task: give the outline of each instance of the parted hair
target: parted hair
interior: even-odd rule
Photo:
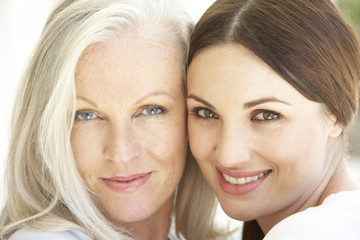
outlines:
[[[329,111],[335,116],[345,129],[352,120],[358,108],[359,77],[360,73],[359,63],[360,59],[359,46],[359,41],[356,33],[350,25],[346,23],[337,9],[330,0],[217,0],[204,14],[197,24],[192,35],[188,63],[189,65],[195,55],[203,49],[221,43],[240,44],[252,51],[290,84],[309,100],[325,104]]]
[[[163,44],[167,47],[175,49],[178,55],[174,56],[184,63],[183,77],[184,81],[190,34],[193,26],[191,18],[172,0],[68,0],[61,3],[51,14],[44,28],[38,44],[35,49],[22,79],[14,108],[5,180],[7,188],[7,199],[0,217],[0,238],[5,239],[18,229],[23,227],[34,230],[47,231],[59,231],[75,229],[85,232],[91,239],[105,240],[130,239],[120,227],[114,225],[105,218],[78,171],[71,148],[70,137],[75,111],[76,90],[74,77],[77,63],[83,52],[90,46],[97,43],[104,43],[122,35],[131,32],[148,41]],[[196,181],[201,171],[190,156],[178,191],[174,210],[176,218],[176,230],[188,239],[206,239],[213,234],[212,225],[200,223],[214,214],[213,210],[209,211],[201,211],[203,206],[209,206],[210,210],[215,204],[214,200],[203,203],[195,199],[192,193],[201,187],[201,181]]]
[[[204,49],[221,44],[240,44],[253,52],[299,92],[309,100],[323,104],[325,110],[334,115],[343,128],[343,134],[344,145],[346,145],[347,137],[346,131],[356,115],[359,104],[360,56],[359,39],[352,27],[346,23],[337,9],[330,0],[217,0],[204,14],[196,25],[191,37],[188,64],[189,66],[193,58]],[[255,220],[244,224],[243,239],[262,239],[263,235]]]

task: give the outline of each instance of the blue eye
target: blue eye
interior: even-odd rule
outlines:
[[[155,106],[149,106],[147,107],[141,111],[141,114],[144,115],[158,115],[164,113],[164,111],[161,107]]]
[[[82,110],[84,111],[78,111],[75,116],[76,120],[82,121],[86,121],[93,120],[97,118],[99,117],[94,113],[94,112],[86,110]]]
[[[258,113],[251,119],[259,121],[264,121],[275,120],[279,118],[281,114],[270,111],[262,111]]]

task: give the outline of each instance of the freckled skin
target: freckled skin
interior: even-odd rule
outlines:
[[[183,90],[182,63],[175,55],[173,48],[169,46],[160,47],[140,40],[132,36],[124,36],[104,45],[97,45],[86,50],[78,64],[76,74],[77,114],[71,136],[71,141],[76,162],[81,173],[90,190],[94,192],[105,215],[115,223],[127,226],[136,230],[138,222],[153,226],[162,222],[165,229],[169,223],[169,217],[172,210],[175,189],[182,175],[186,154],[186,128],[185,103]],[[150,172],[150,178],[139,188],[130,188],[123,192],[115,192],[107,186],[102,179],[116,177],[126,177]],[[87,116],[91,119],[85,121],[82,116]]]

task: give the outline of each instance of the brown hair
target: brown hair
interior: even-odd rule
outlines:
[[[346,23],[330,0],[217,0],[203,15],[196,26],[192,35],[188,63],[190,64],[196,53],[205,48],[221,43],[240,44],[252,51],[296,89],[309,100],[325,104],[330,112],[336,116],[337,120],[345,128],[349,125],[355,114],[358,107],[358,100],[360,65],[360,56],[359,43],[355,31]]]
[[[360,50],[358,38],[354,30],[346,23],[330,0],[217,0],[205,13],[198,22],[192,35],[189,53],[188,66],[200,50],[219,44],[240,44],[250,50],[265,62],[277,73],[309,100],[324,104],[345,129],[353,119],[357,110],[359,102],[358,98],[360,71]],[[256,221],[245,222],[243,234],[243,239],[260,239],[264,236]]]

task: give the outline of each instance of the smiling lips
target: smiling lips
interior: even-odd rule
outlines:
[[[232,184],[240,184],[240,185],[252,182],[257,180],[265,176],[265,175],[269,173],[269,170],[263,172],[258,175],[250,177],[235,178],[225,174],[226,173],[222,173],[226,181]]]
[[[105,185],[113,191],[114,191],[118,193],[129,193],[134,192],[140,189],[148,181],[152,174],[152,172],[147,172],[149,173],[144,173],[136,174],[128,176],[118,176],[110,178],[101,178],[101,179],[105,184]]]
[[[271,170],[260,171],[256,172],[248,173],[243,172],[231,171],[224,169],[217,169],[218,180],[220,185],[221,189],[225,192],[232,195],[243,195],[248,193],[254,190],[262,184],[262,183],[271,172]]]

